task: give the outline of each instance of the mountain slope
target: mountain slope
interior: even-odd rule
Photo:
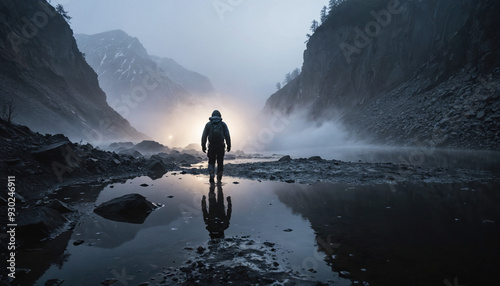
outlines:
[[[169,78],[184,88],[190,93],[194,95],[198,95],[207,96],[215,95],[215,91],[211,82],[207,77],[196,72],[191,71],[185,68],[174,60],[170,58],[162,58],[155,56],[149,57],[156,62]]]
[[[64,19],[45,1],[19,1],[7,0],[0,2],[0,78],[3,104],[10,101],[15,105],[14,121],[28,126],[36,131],[44,133],[63,133],[73,140],[81,140],[95,142],[123,139],[136,141],[147,137],[135,129],[106,103],[106,96],[99,86],[96,74],[85,61],[74,40],[72,31]]]
[[[329,17],[315,32],[308,43],[301,75],[289,84],[271,96],[266,103],[266,110],[278,110],[289,113],[307,109],[310,119],[320,121],[341,118],[349,129],[373,142],[411,145],[423,143],[442,146],[496,149],[500,140],[499,107],[500,20],[496,15],[500,10],[498,1],[482,0],[478,1],[430,0],[385,1],[379,0],[346,0],[331,11]]]
[[[212,92],[211,84],[205,77],[199,76],[200,82],[193,85],[193,78],[185,75],[189,72],[165,60],[150,56],[137,38],[131,36],[120,30],[115,30],[92,35],[84,35],[80,34],[75,36],[79,47],[85,54],[86,60],[99,76],[99,82],[108,97],[106,101],[133,124],[148,134],[153,135],[158,133],[160,129],[164,127],[165,115],[171,113],[178,105],[192,104],[204,94],[198,93],[190,93],[178,82],[187,82],[186,86],[201,90],[205,85],[208,92]],[[163,66],[169,66],[168,72],[163,70]],[[171,75],[178,76],[171,79]]]

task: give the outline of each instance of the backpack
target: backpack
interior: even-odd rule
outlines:
[[[224,141],[224,136],[223,125],[220,120],[219,122],[212,122],[211,125],[209,136],[209,141],[212,143],[223,143]]]

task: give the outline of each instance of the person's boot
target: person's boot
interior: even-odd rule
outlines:
[[[210,164],[209,163],[208,168],[210,178],[209,181],[210,183],[214,183],[214,179],[215,175],[214,176],[215,170],[215,166]]]
[[[224,172],[221,171],[217,172],[217,181],[220,182],[221,182],[223,174],[223,173]]]

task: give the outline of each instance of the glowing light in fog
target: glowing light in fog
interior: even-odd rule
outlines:
[[[198,144],[201,151],[201,139],[204,128],[215,108],[221,112],[223,120],[228,126],[231,136],[232,144],[235,151],[241,148],[242,143],[249,135],[250,126],[254,125],[253,115],[249,115],[250,110],[255,110],[247,105],[232,100],[221,96],[211,98],[197,99],[197,105],[187,105],[189,104],[180,105],[171,112],[162,116],[162,118],[157,122],[158,126],[158,131],[150,137],[171,148],[174,147],[179,147],[183,148],[190,144]]]

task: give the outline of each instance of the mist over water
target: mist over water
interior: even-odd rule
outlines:
[[[252,133],[252,130],[258,129],[256,119],[259,113],[259,107],[251,103],[230,96],[218,95],[214,97],[198,98],[191,104],[180,103],[170,110],[162,114],[157,114],[155,122],[141,121],[139,130],[142,130],[153,139],[171,148],[176,147],[183,148],[190,144],[196,144],[201,152],[201,137],[205,126],[214,110],[220,110],[223,120],[228,126],[233,144],[233,150],[242,150],[242,143],[245,137]]]
[[[268,150],[282,151],[287,151],[316,149],[330,147],[350,146],[359,144],[357,140],[354,139],[340,122],[335,122],[329,121],[321,123],[308,121],[309,120],[299,117],[295,117],[288,119],[288,123],[282,132],[276,135],[274,139],[267,147]]]
[[[334,121],[316,122],[308,120],[305,115],[298,113],[289,116],[277,113],[262,114],[253,130],[252,136],[247,138],[243,149],[252,152],[262,152],[282,154],[288,154],[293,153],[299,156],[305,156],[310,151],[319,150],[327,148],[354,146],[362,145],[361,141],[353,137],[343,125],[340,121]],[[314,155],[323,155],[316,152]]]
[[[329,157],[326,150],[334,148],[355,148],[367,145],[355,138],[339,121],[314,122],[307,119],[303,114],[299,113],[292,115],[284,115],[277,112],[269,113],[263,111],[261,107],[237,97],[219,95],[214,97],[200,99],[194,104],[180,104],[171,111],[158,115],[158,119],[155,124],[146,124],[141,126],[148,127],[146,133],[159,142],[167,146],[183,148],[190,144],[200,145],[202,132],[213,110],[219,110],[230,131],[233,151],[240,150],[246,153],[285,154],[295,155],[294,157],[319,155],[325,157]]]

